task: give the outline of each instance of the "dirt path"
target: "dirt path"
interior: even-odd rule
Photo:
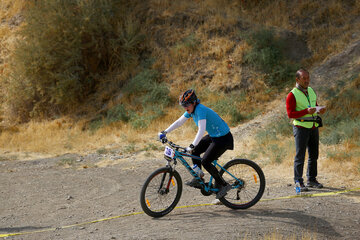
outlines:
[[[162,219],[153,219],[144,214],[117,217],[125,214],[141,212],[139,201],[139,193],[143,182],[154,169],[165,164],[162,159],[135,160],[131,158],[125,158],[118,164],[101,168],[80,168],[97,162],[97,157],[88,157],[74,163],[71,168],[64,168],[61,164],[65,157],[27,161],[0,161],[0,235],[9,233],[45,231],[41,233],[32,233],[9,237],[8,239],[171,239],[188,239],[192,238],[203,239],[261,239],[265,236],[312,237],[319,239],[355,239],[359,237],[360,209],[359,205],[360,191],[326,197],[294,198],[261,202],[249,209],[235,211],[220,205],[214,205],[176,209]],[[262,199],[269,199],[293,195],[293,187],[279,184],[279,179],[268,177],[266,191]],[[195,189],[185,187],[178,207],[182,206],[205,203],[212,203],[214,196],[204,197]],[[115,219],[75,226],[62,229],[61,227],[112,217],[116,217]],[[326,188],[309,192],[311,193],[339,191],[343,189]],[[188,175],[179,166],[178,170],[182,173],[183,181],[187,181]]]

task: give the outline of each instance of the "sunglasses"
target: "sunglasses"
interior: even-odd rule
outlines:
[[[185,103],[181,104],[181,106],[185,108],[190,106],[192,103]]]

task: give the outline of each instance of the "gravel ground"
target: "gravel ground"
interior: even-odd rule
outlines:
[[[8,239],[168,239],[188,239],[192,238],[211,239],[261,239],[271,236],[276,239],[281,237],[298,238],[335,239],[358,239],[360,235],[359,225],[360,217],[360,190],[336,195],[326,196],[266,200],[294,195],[293,186],[278,179],[267,176],[267,184],[263,199],[250,209],[242,210],[233,210],[221,205],[212,205],[195,207],[177,208],[163,218],[155,219],[143,214],[139,202],[140,189],[147,176],[157,168],[164,165],[164,160],[157,159],[137,160],[134,156],[117,160],[117,164],[100,167],[83,167],[96,165],[99,158],[93,155],[83,157],[65,155],[61,157],[26,161],[1,161],[0,166],[0,236],[13,233],[27,233],[20,235],[4,237]],[[214,195],[207,197],[200,194],[198,190],[184,186],[183,196],[177,206],[183,206],[206,203],[210,203],[215,199]],[[328,187],[318,190],[311,190],[310,194],[339,191],[345,189],[333,187]],[[178,169],[184,182],[191,176],[179,165]],[[71,157],[75,160],[68,169],[63,166],[64,160]],[[89,222],[102,219],[106,220],[94,223]]]

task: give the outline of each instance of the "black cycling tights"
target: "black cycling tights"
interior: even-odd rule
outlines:
[[[197,164],[201,169],[201,165],[215,178],[216,184],[225,186],[226,182],[220,175],[216,167],[211,163],[217,159],[228,149],[233,149],[233,138],[230,132],[226,135],[221,137],[216,138],[212,138],[208,135],[204,136],[199,143],[195,148],[192,155],[198,156],[202,153],[204,153],[202,161],[196,159],[192,159],[193,164]]]

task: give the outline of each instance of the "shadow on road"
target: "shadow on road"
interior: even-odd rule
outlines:
[[[14,233],[30,231],[45,229],[47,229],[50,227],[38,227],[30,226],[26,226],[24,227],[12,227],[4,228],[0,228],[0,232],[9,233]]]
[[[306,213],[300,210],[288,209],[265,209],[233,210],[223,209],[221,210],[217,209],[210,212],[208,211],[192,212],[172,213],[172,220],[189,222],[207,219],[226,218],[226,220],[239,225],[243,228],[247,228],[247,225],[253,226],[254,225],[259,226],[259,224],[264,226],[286,228],[290,225],[295,227],[304,229],[304,232],[310,231],[315,232],[323,236],[327,236],[330,238],[344,237],[336,231],[329,222],[321,218]],[[161,218],[153,220],[161,221],[166,219]]]
[[[255,210],[235,211],[228,211],[236,218],[240,217],[253,218],[261,218],[262,221],[277,222],[278,224],[282,224],[291,225],[303,228],[305,230],[309,230],[331,237],[339,237],[343,236],[336,231],[329,222],[321,218],[305,213],[302,211],[291,209],[281,209],[265,210],[253,209]]]

